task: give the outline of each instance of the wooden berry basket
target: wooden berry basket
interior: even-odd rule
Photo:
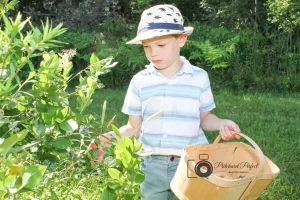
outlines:
[[[242,142],[229,142],[219,143],[221,136],[217,137],[213,144],[201,145],[190,145],[185,147],[181,155],[181,158],[177,170],[173,179],[171,182],[171,188],[175,195],[181,200],[197,200],[201,199],[218,200],[248,200],[257,199],[261,193],[272,181],[279,174],[280,170],[272,161],[265,156],[257,144],[250,138],[244,134],[240,133],[254,148]],[[210,174],[208,177],[201,177],[198,175],[206,175]],[[211,175],[209,172],[209,166],[211,166]],[[205,158],[201,157],[205,154]]]

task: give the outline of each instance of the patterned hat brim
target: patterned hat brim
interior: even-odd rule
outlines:
[[[151,39],[157,37],[168,35],[182,34],[191,35],[194,29],[193,27],[184,27],[184,30],[172,30],[160,29],[150,30],[137,35],[135,38],[125,43],[128,44],[142,44],[143,39],[144,40]]]

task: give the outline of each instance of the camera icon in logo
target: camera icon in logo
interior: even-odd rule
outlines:
[[[212,174],[213,170],[213,168],[212,164],[208,161],[209,157],[209,155],[207,154],[199,154],[199,160],[201,160],[197,163],[196,164],[194,168],[195,173],[200,177],[207,177]],[[188,160],[187,163],[188,167],[190,162],[195,160]],[[190,177],[187,173],[189,179],[190,178],[198,178],[196,177]]]

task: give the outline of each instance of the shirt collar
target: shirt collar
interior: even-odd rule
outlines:
[[[183,65],[179,72],[178,71],[177,75],[190,74],[194,75],[194,71],[192,66],[188,60],[186,60],[186,58],[182,56],[180,56],[180,58],[183,62]],[[158,72],[152,63],[148,64],[150,65],[146,65],[147,71],[150,74],[157,74]]]

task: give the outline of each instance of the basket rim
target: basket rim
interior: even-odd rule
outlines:
[[[209,176],[203,179],[206,179],[212,183],[218,185],[222,187],[231,187],[245,184],[249,184],[251,181],[261,179],[273,179],[277,177],[280,172],[280,170],[277,165],[273,162],[266,156],[264,154],[264,160],[265,164],[271,165],[272,173],[265,173],[261,172],[257,175],[251,175],[242,179],[230,179],[222,178],[218,176],[213,173]],[[186,164],[188,160],[192,160],[187,151],[188,149],[192,149],[196,147],[199,151],[203,150],[207,151],[212,150],[219,150],[219,149],[231,147],[231,148],[235,146],[241,148],[251,154],[258,156],[254,148],[252,147],[248,144],[241,142],[225,142],[227,143],[209,144],[197,144],[187,145],[184,149],[181,154],[181,159],[183,158]],[[192,162],[192,165],[188,166],[190,170],[194,171],[195,163],[196,162]],[[251,150],[251,152],[248,151]],[[213,147],[215,148],[210,148]],[[197,177],[200,178],[202,177]]]

